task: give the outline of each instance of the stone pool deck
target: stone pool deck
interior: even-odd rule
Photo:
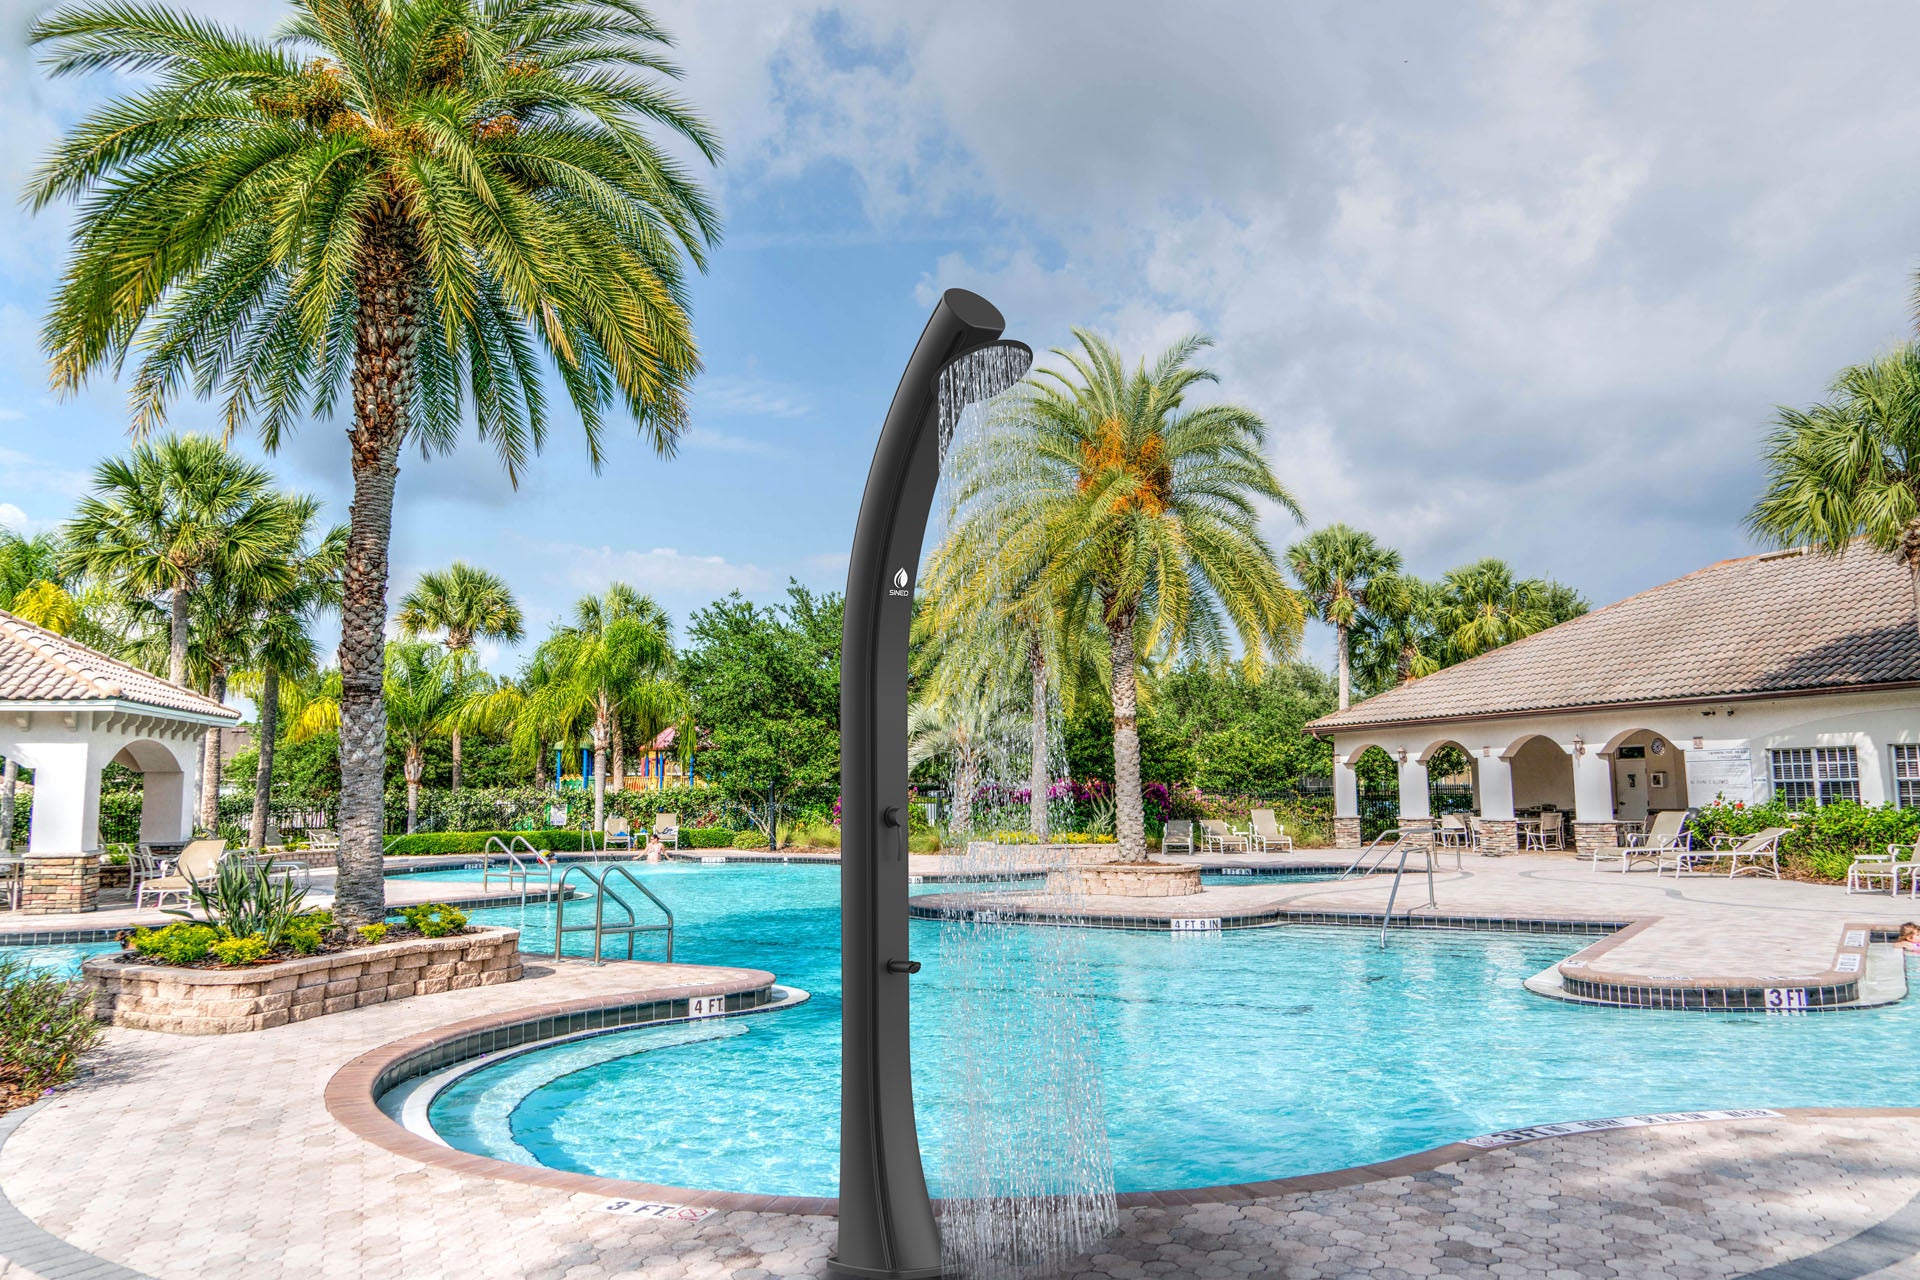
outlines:
[[[1740,876],[1657,876],[1651,871],[1598,870],[1565,855],[1464,856],[1459,871],[1448,853],[1433,876],[1438,907],[1427,908],[1425,874],[1407,873],[1392,913],[1397,924],[1472,920],[1618,929],[1559,966],[1564,976],[1593,974],[1610,983],[1654,989],[1828,986],[1865,976],[1864,954],[1873,935],[1920,916],[1920,901],[1881,894],[1849,895],[1843,887]],[[1151,924],[1187,919],[1312,921],[1315,916],[1379,922],[1391,891],[1391,876],[1376,875],[1342,881],[1305,881],[1251,876],[1242,884],[1211,887],[1185,898],[1080,897],[1071,910],[1094,920]],[[1045,918],[1061,910],[1043,894],[1011,891],[988,894],[959,891],[915,898],[916,911],[985,906]],[[1352,851],[1310,850],[1294,854],[1194,859],[1210,870],[1323,868],[1343,864]]]
[[[484,1162],[450,1152],[415,1160],[358,1136],[330,1115],[323,1094],[345,1065],[376,1048],[436,1026],[590,999],[628,999],[754,976],[693,966],[542,964],[524,982],[429,996],[240,1037],[200,1040],[114,1029],[82,1082],[0,1125],[0,1280],[296,1280],[383,1276],[484,1280],[755,1280],[821,1276],[836,1233],[831,1216],[721,1209],[696,1222],[641,1219],[604,1212],[609,1190],[578,1191],[489,1177]],[[1480,1276],[1806,1280],[1913,1275],[1920,1222],[1920,1112],[1794,1113],[1777,1117],[1562,1136],[1475,1153],[1462,1145],[1364,1170],[1293,1180],[1283,1194],[1129,1196],[1117,1234],[1072,1272],[1082,1277],[1357,1277]]]

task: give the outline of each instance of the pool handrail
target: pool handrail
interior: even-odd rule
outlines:
[[[666,963],[673,961],[675,919],[671,908],[622,864],[589,864],[575,863],[565,868],[555,888],[554,958],[562,960],[565,934],[572,932],[593,932],[593,964],[603,964],[603,942],[607,934],[624,934],[627,941],[627,960],[633,960],[634,936],[639,933],[665,932],[666,936]],[[594,887],[594,919],[591,925],[566,926],[565,911],[569,896],[569,879],[577,873]],[[640,924],[632,905],[606,882],[614,875],[620,876],[658,907],[665,917],[665,924]],[[605,904],[609,898],[626,912],[626,923],[608,926],[604,920]]]
[[[1382,868],[1387,860],[1399,846],[1404,837],[1398,827],[1388,828],[1377,834],[1374,840],[1359,851],[1353,860],[1336,879],[1340,881],[1357,874],[1369,874]],[[1377,851],[1378,855],[1371,866],[1362,865]],[[1389,837],[1393,837],[1393,844],[1382,850],[1381,846]]]
[[[506,880],[509,893],[517,884],[524,907],[531,879],[536,874],[541,875],[549,892],[554,889],[552,860],[540,851],[535,849],[524,836],[514,835],[510,844],[498,836],[490,836],[483,847],[482,892],[489,891],[491,879],[497,874]],[[496,873],[493,864],[493,856],[495,852],[505,856],[509,865],[505,870]],[[537,873],[518,855],[521,850],[532,857],[539,869]]]

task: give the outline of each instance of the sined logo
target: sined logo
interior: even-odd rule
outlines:
[[[888,592],[889,596],[904,597],[911,595],[910,588],[911,578],[906,568],[899,568],[891,579],[892,585]]]

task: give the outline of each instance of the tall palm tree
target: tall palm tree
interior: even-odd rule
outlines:
[[[972,809],[985,774],[1004,765],[1007,748],[1021,727],[1021,716],[1011,706],[996,699],[991,691],[975,689],[950,696],[914,702],[909,711],[908,768],[935,757],[948,759],[952,766],[953,789],[948,824],[951,839],[964,848],[975,826]]]
[[[1018,465],[1047,492],[1037,509],[1044,521],[1045,568],[1040,577],[1067,605],[1067,628],[1098,624],[1107,636],[1115,738],[1117,857],[1132,862],[1146,857],[1137,724],[1139,669],[1146,654],[1184,652],[1223,653],[1231,629],[1249,658],[1291,652],[1303,627],[1303,605],[1281,576],[1274,554],[1259,530],[1261,499],[1299,520],[1301,510],[1264,457],[1265,425],[1253,411],[1230,403],[1188,407],[1188,394],[1216,377],[1194,359],[1209,341],[1195,336],[1176,343],[1154,362],[1128,370],[1116,348],[1098,335],[1076,329],[1078,351],[1057,350],[1068,370],[1040,372],[1013,408],[1031,423],[1035,460]]]
[[[396,617],[403,633],[411,638],[438,632],[449,652],[467,661],[478,639],[517,641],[523,636],[523,615],[503,578],[457,560],[447,570],[423,572],[415,586],[402,600]],[[451,789],[457,791],[461,786],[462,734],[457,726],[451,737],[452,766]]]
[[[1446,572],[1442,580],[1434,619],[1446,642],[1449,661],[1462,661],[1545,629],[1586,611],[1586,601],[1570,588],[1546,579],[1517,580],[1510,566],[1497,558],[1486,558]]]
[[[255,699],[258,710],[258,750],[248,844],[256,850],[264,846],[271,795],[283,679],[297,680],[318,670],[319,652],[310,632],[316,613],[339,606],[347,533],[345,526],[334,526],[316,540],[305,527],[297,539],[293,581],[287,588],[255,602],[256,610],[249,638],[249,664],[236,681],[236,686]]]
[[[516,481],[547,436],[547,369],[566,391],[597,467],[609,413],[626,413],[663,456],[673,453],[699,361],[686,308],[686,262],[703,267],[719,223],[697,181],[648,132],[663,129],[717,161],[714,136],[660,80],[678,74],[661,56],[668,39],[638,0],[295,0],[279,34],[264,40],[158,4],[81,0],[46,13],[30,29],[55,75],[122,70],[149,80],[80,123],[52,152],[28,190],[33,206],[80,198],[73,253],[42,334],[63,391],[134,354],[132,426],[148,431],[183,387],[222,397],[227,431],[253,425],[270,452],[308,415],[330,416],[345,392],[353,415],[346,446],[354,485],[343,609],[339,917],[365,923],[385,914],[380,855],[385,719],[381,704],[388,554],[399,454],[409,442],[429,453],[453,448],[469,407],[478,433]]]
[[[1382,575],[1370,584],[1367,611],[1360,619],[1352,636],[1355,670],[1364,693],[1371,696],[1406,681],[1430,674],[1441,666],[1444,647],[1436,622],[1440,593],[1435,584],[1402,572]]]
[[[1345,710],[1351,701],[1351,633],[1354,625],[1368,613],[1370,589],[1377,580],[1401,571],[1400,553],[1382,545],[1369,533],[1338,523],[1320,529],[1292,545],[1286,553],[1289,565],[1315,616],[1335,628],[1338,684],[1338,709]]]
[[[149,600],[164,593],[168,598],[169,621],[166,663],[169,681],[183,685],[187,679],[190,614],[194,593],[219,574],[229,578],[259,573],[274,577],[273,558],[284,546],[284,518],[270,471],[228,452],[217,440],[189,433],[137,444],[127,457],[104,459],[94,471],[94,491],[83,498],[64,530],[66,571],[94,578],[131,598]]]
[[[1747,518],[1750,529],[1779,545],[1810,544],[1824,554],[1842,555],[1856,536],[1878,551],[1900,555],[1908,569],[1916,610],[1920,614],[1920,344],[1907,344],[1869,362],[1845,368],[1833,381],[1830,400],[1806,410],[1781,407],[1765,446],[1766,488]]]
[[[590,736],[594,752],[594,830],[603,830],[608,756],[616,728],[624,714],[637,712],[661,721],[675,717],[684,700],[672,677],[673,657],[668,616],[654,600],[621,583],[613,583],[603,595],[583,597],[576,605],[573,623],[557,629],[541,648],[548,677],[530,698],[529,720],[545,727],[549,738],[572,738],[583,730]]]

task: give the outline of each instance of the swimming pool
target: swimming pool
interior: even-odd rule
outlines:
[[[1486,933],[1400,933],[1383,952],[1368,930],[1296,926],[1207,934],[1085,932],[1118,1189],[1147,1190],[1246,1182],[1372,1162],[1483,1133],[1543,1122],[1679,1109],[1822,1105],[1912,1105],[1911,1051],[1920,1031],[1920,1001],[1880,1009],[1791,1017],[1584,1008],[1529,995],[1519,984],[1587,940]],[[836,1193],[839,1040],[837,868],[736,864],[636,866],[679,917],[676,960],[764,968],[815,997],[796,1009],[732,1020],[725,1030],[688,1039],[682,1027],[630,1030],[582,1044],[541,1049],[477,1069],[437,1096],[429,1113],[436,1129],[460,1150],[587,1173],[747,1193],[817,1196]],[[943,985],[941,924],[914,921],[911,945],[927,968],[915,979],[914,1076],[929,1177],[939,1186],[944,1121],[954,1113],[941,1053],[954,993]],[[477,910],[475,920],[523,927],[529,951],[550,936],[551,907]],[[1033,998],[1012,968],[994,980],[1007,999]]]
[[[117,953],[123,949],[117,941],[106,940],[93,942],[31,945],[12,945],[0,947],[0,957],[23,959],[29,967],[52,970],[63,977],[79,978],[82,963],[92,956]]]

